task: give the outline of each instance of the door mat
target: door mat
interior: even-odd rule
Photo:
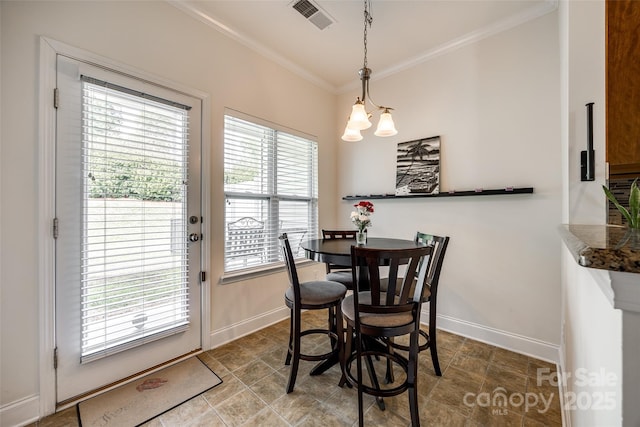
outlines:
[[[153,418],[222,383],[221,379],[196,357],[192,357],[186,360],[153,373],[82,402],[78,404],[80,423],[82,427],[118,427],[137,426]]]

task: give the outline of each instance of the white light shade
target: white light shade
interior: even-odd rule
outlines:
[[[396,129],[391,115],[388,109],[384,109],[386,110],[381,114],[379,122],[376,130],[374,133],[374,135],[382,137],[392,136],[398,133]]]
[[[367,129],[372,126],[372,125],[368,118],[368,113],[366,112],[364,104],[359,100],[353,105],[351,114],[349,118],[349,122],[348,126],[354,129],[363,130]]]
[[[350,142],[355,142],[359,141],[363,139],[363,137],[360,132],[360,130],[352,128],[349,124],[345,127],[345,131],[342,137],[341,137],[343,141]]]

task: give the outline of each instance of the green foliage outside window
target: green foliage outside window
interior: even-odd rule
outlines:
[[[177,163],[166,160],[152,159],[142,159],[133,156],[129,158],[108,159],[95,162],[89,175],[89,198],[128,198],[149,201],[181,201],[182,195],[183,180],[180,167]]]

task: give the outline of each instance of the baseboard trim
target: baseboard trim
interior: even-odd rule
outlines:
[[[560,347],[557,345],[517,334],[444,315],[438,315],[437,328],[512,351],[556,364],[560,363]],[[285,319],[289,317],[289,311],[285,306],[213,331],[211,335],[211,348],[217,347],[252,333]],[[422,323],[428,323],[428,310],[422,310]]]
[[[40,399],[38,395],[32,395],[0,407],[0,418],[2,426],[14,427],[24,426],[36,422],[39,418]]]
[[[561,348],[560,353],[560,360],[561,362],[557,364],[557,374],[560,397],[559,401],[560,401],[561,412],[562,422],[562,426],[567,427],[571,427],[571,414],[568,408],[565,404],[564,396],[566,396],[569,391],[567,382],[565,381],[564,358],[563,352]]]
[[[449,316],[439,314],[437,317],[437,328],[475,340],[483,342],[512,351],[546,361],[557,364],[559,363],[559,353],[560,347],[557,345],[499,329],[489,327]],[[429,319],[428,310],[422,310],[422,323],[427,324]]]
[[[284,306],[279,308],[230,325],[226,327],[212,331],[210,340],[211,348],[215,348],[264,328],[289,317],[289,310]]]

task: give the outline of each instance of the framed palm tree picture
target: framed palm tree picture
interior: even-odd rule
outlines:
[[[432,137],[409,141],[398,144],[397,155],[396,195],[421,194],[439,194],[440,152],[440,136]]]

